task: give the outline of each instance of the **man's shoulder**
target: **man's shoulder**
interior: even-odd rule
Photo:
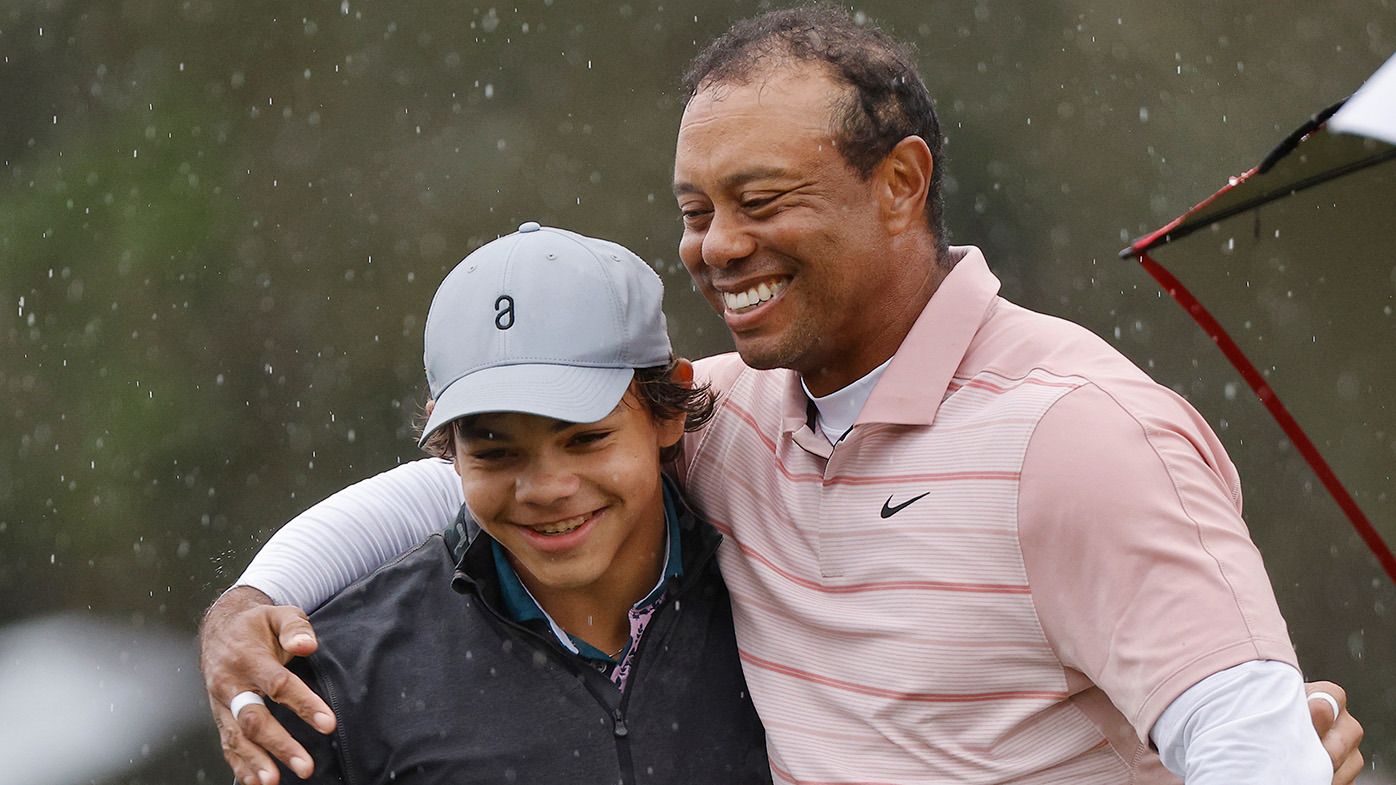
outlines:
[[[694,362],[695,384],[709,384],[715,393],[721,393],[730,389],[735,381],[743,372],[752,370],[741,359],[737,352],[728,352],[699,359]]]
[[[986,369],[1015,379],[1034,372],[1075,379],[1109,389],[1140,384],[1153,385],[1154,381],[1121,352],[1096,333],[1073,321],[1031,310],[1000,298],[970,345],[960,371],[960,375],[971,375]]]

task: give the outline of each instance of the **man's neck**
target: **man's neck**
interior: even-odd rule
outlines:
[[[893,357],[950,270],[948,265],[933,262],[917,277],[889,287],[887,302],[889,307],[867,315],[871,325],[859,343],[865,349],[854,356],[838,358],[834,361],[815,364],[810,368],[797,368],[808,395],[822,398],[836,392],[863,378]]]

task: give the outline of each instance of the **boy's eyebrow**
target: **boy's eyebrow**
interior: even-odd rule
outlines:
[[[475,424],[461,425],[460,431],[463,438],[470,439],[498,441],[508,441],[511,437],[505,432],[498,428]],[[561,432],[579,424],[562,420],[555,420],[550,427],[551,432],[556,433]]]
[[[467,424],[460,427],[461,436],[466,439],[487,440],[497,441],[500,440],[508,440],[508,435],[497,428],[489,428],[484,426],[472,424]]]

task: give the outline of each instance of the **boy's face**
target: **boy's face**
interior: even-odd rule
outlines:
[[[462,482],[466,504],[480,526],[506,549],[523,582],[534,592],[577,591],[604,594],[610,589],[632,585],[636,580],[656,580],[665,544],[659,450],[676,443],[683,434],[682,418],[657,423],[636,395],[634,385],[608,417],[593,423],[572,423],[525,413],[487,413],[465,419],[455,435],[455,465]]]

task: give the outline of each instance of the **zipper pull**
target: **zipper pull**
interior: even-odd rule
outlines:
[[[615,736],[621,738],[628,736],[628,729],[625,723],[624,717],[620,709],[618,708],[613,711],[614,731]]]

